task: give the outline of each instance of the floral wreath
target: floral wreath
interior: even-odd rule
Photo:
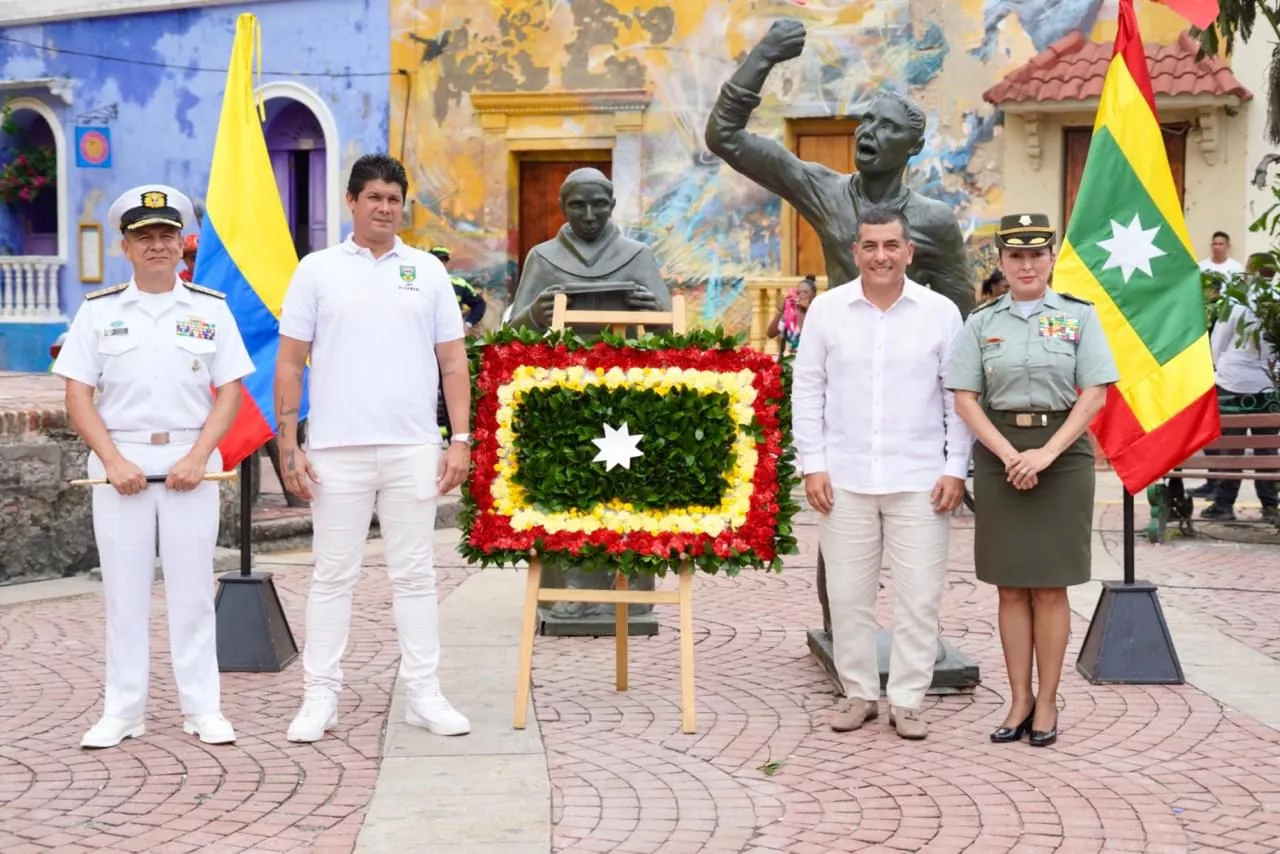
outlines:
[[[697,571],[734,574],[742,568],[781,569],[781,556],[797,551],[791,523],[798,507],[791,497],[797,482],[791,449],[786,367],[719,330],[625,339],[610,332],[589,343],[570,331],[539,334],[531,330],[503,329],[469,345],[474,384],[472,474],[461,501],[462,553],[471,563],[509,565],[528,558],[532,551],[607,565],[627,575],[667,573],[688,559]]]

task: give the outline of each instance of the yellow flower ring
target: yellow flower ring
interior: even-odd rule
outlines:
[[[498,388],[497,437],[499,460],[491,490],[495,512],[511,517],[511,529],[524,532],[538,526],[553,534],[561,531],[591,533],[603,529],[622,534],[635,532],[707,534],[714,537],[745,525],[753,491],[752,477],[757,465],[756,439],[746,430],[753,422],[756,396],[754,371],[744,370],[734,373],[674,368],[616,368],[588,371],[584,367],[552,368],[525,366],[515,369],[510,381]],[[581,511],[544,513],[527,503],[519,486],[512,481],[518,466],[513,425],[523,394],[534,389],[565,388],[579,393],[592,385],[611,389],[648,390],[663,396],[676,388],[707,394],[726,393],[730,398],[730,412],[738,427],[733,445],[734,463],[728,479],[729,485],[718,507],[690,507],[664,511],[638,510],[618,500]]]
[[[734,572],[744,567],[781,569],[781,556],[797,551],[790,523],[798,508],[791,495],[799,480],[793,468],[786,389],[789,368],[760,352],[738,348],[738,341],[718,330],[642,339],[640,343],[614,338],[589,343],[566,331],[541,336],[505,328],[468,347],[475,382],[473,472],[462,499],[460,522],[464,535],[459,551],[472,563],[510,565],[528,557],[529,552],[607,559],[625,574],[662,574],[689,559],[700,572]],[[560,389],[576,392],[599,388],[667,395],[674,391],[727,398],[727,415],[734,427],[731,439],[732,464],[723,471],[725,486],[717,505],[640,509],[617,498],[579,509],[548,513],[529,501],[518,481],[520,437],[514,433],[523,399],[531,392]]]

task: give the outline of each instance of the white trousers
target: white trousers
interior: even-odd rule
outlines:
[[[204,482],[189,493],[171,490],[157,482],[135,496],[121,496],[111,485],[93,486],[92,506],[95,537],[100,559],[107,616],[105,714],[130,720],[144,715],[149,683],[150,606],[158,544],[163,573],[172,663],[183,715],[195,715],[220,712],[220,680],[216,653],[215,584],[213,561],[219,523],[219,492],[217,482]],[[162,475],[190,451],[191,443],[165,445],[119,444],[120,452],[148,475]],[[90,453],[86,469],[90,478],[105,477],[105,469],[97,455]],[[215,451],[208,463],[209,471],[222,471],[221,456]]]
[[[938,647],[938,613],[944,587],[950,528],[949,514],[934,512],[929,493],[917,492],[871,495],[836,490],[833,511],[820,521],[820,544],[826,567],[826,584],[831,616],[835,665],[846,696],[873,701],[880,697],[876,649],[877,623],[875,609],[882,558],[886,549],[891,571],[894,628],[887,693],[890,704],[909,709],[920,709],[931,681]]]
[[[342,447],[312,450],[307,454],[320,482],[312,485],[313,546],[315,569],[308,599],[304,658],[304,685],[308,696],[337,695],[342,685],[341,660],[348,642],[353,592],[362,568],[362,558],[375,504],[385,545],[388,572],[393,588],[393,609],[401,653],[400,676],[411,696],[436,685],[439,656],[438,602],[433,558],[437,496],[436,482],[440,451],[438,444]]]

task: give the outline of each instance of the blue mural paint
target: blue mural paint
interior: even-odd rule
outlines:
[[[0,42],[0,80],[66,78],[74,81],[74,103],[69,105],[42,86],[7,91],[6,97],[37,98],[54,112],[70,147],[78,123],[110,126],[114,158],[111,169],[77,169],[69,148],[67,252],[59,289],[62,312],[69,317],[76,311],[85,292],[101,285],[82,285],[78,278],[77,221],[106,222],[107,207],[126,188],[151,181],[170,183],[188,193],[199,206],[205,195],[225,80],[225,73],[238,14],[254,12],[263,27],[263,84],[287,80],[304,86],[328,107],[337,128],[341,181],[327,192],[341,195],[352,152],[386,151],[389,124],[390,12],[387,2],[339,0],[296,0],[286,3],[250,2],[192,10],[112,16],[2,29],[0,35],[36,46]],[[118,248],[119,236],[104,232],[105,284],[126,279],[129,269]],[[13,222],[14,208],[0,209],[0,242],[13,242],[4,237],[6,224]],[[114,56],[131,62],[105,61],[68,52]],[[100,114],[112,107],[116,111],[113,119],[103,121]],[[377,76],[340,76],[342,71],[373,73]],[[298,72],[339,74],[335,76],[290,76]]]
[[[1037,52],[1044,50],[1058,40],[1075,31],[1091,32],[1096,22],[1103,0],[985,0],[983,12],[983,37],[981,43],[969,52],[985,62],[993,57],[999,36],[1000,23],[1007,17],[1013,16],[1029,36]]]

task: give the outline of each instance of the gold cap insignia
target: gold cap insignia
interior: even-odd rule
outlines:
[[[152,190],[142,194],[142,206],[153,209],[163,208],[167,206],[167,196],[164,192]]]

